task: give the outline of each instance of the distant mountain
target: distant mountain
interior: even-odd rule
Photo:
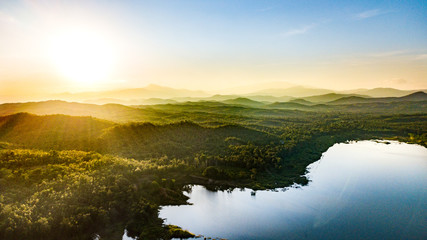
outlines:
[[[286,82],[280,81],[277,81],[273,82],[269,82],[252,84],[236,87],[224,89],[220,91],[219,92],[227,94],[248,94],[259,91],[265,89],[285,89],[293,87],[295,87],[295,84],[293,84]]]
[[[289,97],[302,98],[318,95],[322,95],[334,93],[338,94],[347,95],[359,96],[374,97],[401,97],[409,94],[414,93],[421,90],[402,90],[391,88],[385,88],[363,89],[358,89],[342,91],[338,91],[327,89],[298,86],[286,88],[272,88],[255,91],[251,93],[245,94],[246,97],[257,95],[263,95],[276,97],[289,96]],[[426,92],[426,90],[422,90],[420,91]],[[345,97],[344,95],[340,97]]]
[[[234,99],[239,97],[239,95],[225,95],[217,94],[210,97],[204,98],[201,100],[214,101],[222,101],[227,100]]]
[[[77,101],[86,101],[96,99],[109,99],[131,100],[138,99],[161,98],[190,97],[207,97],[210,95],[202,91],[197,91],[182,89],[177,89],[155,85],[151,84],[146,87],[142,88],[138,88],[115,90],[110,91],[92,92],[70,93],[57,94],[52,96],[53,99],[57,99]]]
[[[404,96],[418,91],[420,90],[402,90],[391,88],[376,88],[372,89],[361,89],[353,90],[343,91],[343,93],[349,93],[363,95],[367,95],[371,97],[377,97],[375,98],[382,97],[399,97]]]
[[[239,97],[241,98],[229,99],[221,102],[223,102],[223,103],[239,105],[243,105],[253,107],[260,107],[265,105],[266,104],[256,101],[247,98]]]
[[[273,96],[265,95],[255,95],[251,96],[244,96],[247,98],[255,101],[262,102],[272,103],[277,102],[286,102],[292,99],[292,97],[286,96],[277,97]]]
[[[319,95],[307,97],[302,98],[302,99],[310,102],[319,103],[324,103],[332,101],[345,97],[350,97],[355,96],[357,95],[349,94],[344,94],[331,93],[327,94]],[[362,96],[358,96],[356,97],[360,97]]]
[[[93,99],[82,101],[85,103],[102,105],[105,104],[114,103],[112,104],[130,105],[134,105],[141,104],[143,100],[125,100],[113,98],[103,98],[99,99]]]
[[[306,97],[316,95],[326,94],[330,93],[334,93],[334,91],[326,89],[312,88],[304,87],[300,86],[296,86],[296,87],[287,88],[283,89],[284,88],[278,88],[266,89],[254,92],[246,95],[246,96],[257,95],[269,95],[277,97],[288,96],[301,98],[299,97]]]
[[[395,102],[416,101],[426,101],[427,99],[427,93],[419,91],[402,97],[394,97],[374,98],[370,98],[354,96],[345,97],[329,102],[329,104],[346,104],[367,103],[388,103]]]
[[[367,98],[355,96],[347,96],[349,97],[344,97],[328,102],[328,104],[347,104],[364,103],[373,102],[372,100],[374,99],[375,101],[375,98]]]
[[[140,101],[143,102],[138,104],[148,105],[165,104],[171,104],[178,103],[178,102],[172,99],[153,98],[151,98]]]
[[[297,98],[299,99],[293,99],[288,102],[292,103],[296,103],[306,105],[311,105],[315,103],[309,101],[305,99]]]
[[[214,94],[216,95],[205,97],[179,97],[169,98],[172,100],[178,102],[190,102],[207,101],[220,101],[237,98],[240,96],[238,95],[230,95]]]
[[[266,107],[270,108],[281,109],[289,109],[306,110],[311,110],[312,108],[312,107],[307,105],[293,102],[277,102],[267,105]]]
[[[278,97],[263,95],[253,95],[255,96],[238,95],[236,94],[228,95],[217,94],[209,97],[198,97],[200,98],[192,97],[185,97],[171,98],[171,100],[173,100],[177,102],[188,102],[209,101],[221,101],[230,100],[242,97],[242,98],[246,98],[254,101],[268,103],[287,101],[293,98],[291,97]]]

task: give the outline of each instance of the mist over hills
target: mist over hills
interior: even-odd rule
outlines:
[[[425,113],[427,108],[427,94],[423,92],[417,92],[401,97],[375,98],[356,95],[335,94],[335,93],[281,101],[270,102],[262,101],[256,101],[250,98],[230,96],[224,98],[215,95],[216,100],[205,100],[178,102],[172,100],[152,99],[153,105],[133,105],[129,106],[111,103],[102,105],[54,100],[38,102],[12,103],[0,104],[0,116],[24,112],[40,115],[62,114],[73,116],[89,116],[116,122],[174,122],[191,118],[197,122],[210,124],[218,119],[225,119],[229,116],[245,118],[249,116],[260,117],[285,117],[302,115],[308,112],[330,112],[343,113],[348,112],[393,114],[397,112],[402,114]]]
[[[423,91],[425,92],[427,90],[402,90],[391,88],[375,88],[373,89],[360,89],[354,90],[342,91],[342,93],[346,94],[350,93],[362,95],[366,95],[372,97],[400,97],[419,91]]]
[[[69,93],[64,93],[52,95],[53,99],[62,99],[79,101],[86,100],[103,99],[107,99],[111,100],[114,99],[125,100],[129,101],[136,100],[154,98],[165,98],[188,97],[207,97],[211,95],[207,93],[202,91],[189,90],[185,89],[178,89],[156,85],[155,84],[151,84],[147,86],[142,88],[136,88],[113,90],[109,91],[91,92]]]
[[[266,89],[285,89],[293,87],[297,87],[295,86],[297,85],[282,81],[275,81],[273,82],[266,82],[262,83],[250,84],[243,86],[229,88],[220,90],[219,92],[223,94],[238,94],[242,95],[247,94],[251,94],[258,91]]]
[[[313,105],[326,103],[335,105],[344,104],[383,102],[403,101],[404,99],[396,99],[417,92],[425,93],[425,90],[402,90],[391,88],[360,89],[341,91],[336,91],[328,89],[315,88],[304,86],[297,86],[284,82],[272,82],[243,86],[240,88],[234,88],[227,89],[220,93],[171,88],[152,84],[142,88],[123,89],[107,91],[71,93],[65,93],[50,95],[46,96],[42,114],[51,114],[47,100],[55,99],[70,102],[77,102],[100,105],[109,104],[118,104],[126,106],[143,105],[175,104],[189,102],[220,102],[225,104],[229,104],[254,107],[262,107],[270,104],[270,108],[274,106],[282,108],[287,107],[306,109],[304,105]],[[411,101],[425,99],[418,93],[418,98],[406,99]],[[92,106],[84,111],[89,111],[97,107]],[[25,105],[18,106],[25,109]],[[291,102],[287,104],[282,104],[285,102]],[[228,92],[230,94],[222,94]]]
[[[333,90],[314,88],[299,86],[294,86],[296,87],[284,88],[280,88],[266,89],[260,90],[246,95],[249,95],[247,96],[254,95],[268,95],[278,97],[286,96],[295,97],[305,97],[309,96],[326,94],[330,93],[334,93],[334,91]]]
[[[346,96],[333,101],[329,102],[329,104],[344,104],[365,103],[376,103],[381,102],[385,103],[406,101],[423,101],[427,100],[427,93],[420,91],[418,92],[412,93],[408,95],[400,97],[381,97],[375,98],[371,97],[351,96]]]
[[[295,99],[302,98],[311,102],[326,102],[336,100],[342,97],[349,97],[353,96],[364,97],[401,97],[419,91],[426,91],[424,90],[402,90],[391,88],[360,89],[341,91],[337,91],[329,89],[308,87],[309,86],[297,86],[284,82],[273,82],[243,86],[239,88],[232,88],[221,91],[211,91],[211,92],[196,90],[179,89],[151,84],[145,87],[141,88],[124,89],[107,91],[71,93],[64,93],[47,96],[45,100],[58,99],[56,100],[75,101],[88,103],[101,104],[114,103],[126,105],[142,105],[162,104],[192,101],[222,101],[229,100],[241,97],[256,101],[273,103],[276,102],[284,102]]]

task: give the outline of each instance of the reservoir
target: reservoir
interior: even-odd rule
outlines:
[[[202,186],[193,186],[192,191],[188,194],[191,205],[171,206],[163,206],[159,216],[166,219],[165,223],[177,225],[191,232],[212,238],[239,239],[427,239],[427,149],[421,146],[396,142],[362,141],[336,144],[327,150],[318,161],[308,166],[306,175],[310,181],[306,186],[266,191],[256,191],[255,196],[250,189],[235,189],[231,191],[208,191]]]

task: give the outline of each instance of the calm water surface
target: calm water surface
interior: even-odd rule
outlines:
[[[308,176],[311,181],[307,186],[276,191],[257,191],[255,196],[250,196],[251,189],[211,192],[200,186],[194,186],[192,192],[188,194],[193,205],[163,207],[159,215],[169,224],[178,225],[196,234],[201,234],[208,237],[217,237],[231,239],[427,239],[427,149],[420,146],[393,142],[387,144],[370,141],[363,141],[346,144],[336,144],[323,154],[322,158],[308,167]]]

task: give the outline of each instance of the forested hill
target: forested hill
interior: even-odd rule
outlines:
[[[237,123],[245,126],[250,122],[242,123],[240,122],[250,119],[270,119],[282,119],[286,117],[299,117],[306,118],[309,116],[326,113],[343,114],[347,113],[358,114],[378,114],[382,115],[395,114],[415,114],[426,113],[427,105],[427,100],[424,100],[426,93],[416,93],[411,95],[399,98],[365,98],[353,97],[322,104],[308,103],[301,100],[297,102],[278,102],[270,104],[261,105],[250,102],[246,99],[235,99],[227,103],[214,101],[202,102],[190,102],[171,104],[164,104],[145,106],[127,106],[116,104],[109,104],[101,105],[59,101],[54,101],[19,103],[9,103],[0,105],[0,116],[14,114],[20,112],[26,112],[39,115],[61,114],[73,116],[89,116],[119,123],[138,122],[149,122],[162,124],[188,120],[207,126],[215,122],[222,122]]]
[[[268,134],[236,125],[229,125],[211,128],[200,126],[191,122],[180,122],[178,123],[157,126],[149,123],[144,123],[140,124],[136,123],[116,126],[108,130],[101,138],[101,152],[113,152],[123,156],[138,158],[153,157],[158,157],[164,155],[171,157],[182,157],[191,156],[195,153],[202,151],[212,154],[221,154],[229,145],[240,144],[253,143],[257,145],[265,145],[271,142],[278,143],[278,138]]]
[[[0,141],[9,142],[27,147],[46,149],[72,149],[89,150],[96,143],[95,140],[102,134],[103,130],[114,125],[114,123],[89,117],[74,117],[63,115],[57,115],[39,116],[26,113],[19,113],[14,115],[0,116]]]
[[[423,102],[427,101],[427,93],[420,91],[401,97],[395,97],[375,98],[371,98],[356,96],[351,96],[343,97],[339,99],[330,102],[327,104],[346,104],[367,103],[383,103],[404,102]]]
[[[0,141],[9,142],[24,147],[51,150],[78,150],[95,151],[128,157],[138,158],[159,157],[163,156],[174,157],[191,157],[200,152],[215,154],[221,153],[226,150],[229,145],[235,145],[251,143],[258,145],[263,145],[279,142],[278,138],[266,133],[250,129],[237,125],[227,125],[211,128],[201,126],[191,122],[180,122],[171,124],[157,125],[146,123],[117,124],[89,117],[79,117],[60,115],[39,116],[26,113],[20,113],[12,115],[0,117]]]
[[[22,112],[26,112],[39,115],[62,114],[73,116],[89,116],[118,122],[139,121],[148,121],[154,119],[155,112],[151,111],[143,111],[143,110],[117,104],[106,104],[104,105],[88,104],[73,102],[69,102],[54,100],[49,101],[18,103],[6,103],[0,105],[0,115],[8,115]]]

